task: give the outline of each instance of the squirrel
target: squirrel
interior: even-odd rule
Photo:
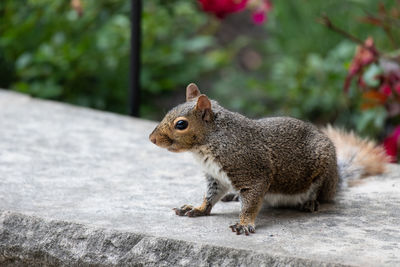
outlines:
[[[364,140],[352,134],[334,128],[330,126],[320,129],[310,123],[288,117],[273,117],[254,120],[223,108],[215,101],[202,94],[195,84],[191,82],[186,89],[186,102],[171,109],[149,136],[150,141],[159,146],[173,152],[191,152],[204,169],[207,183],[207,190],[201,206],[184,205],[173,209],[177,215],[192,217],[209,215],[213,206],[221,199],[227,201],[234,200],[237,194],[241,204],[239,222],[228,227],[237,234],[255,233],[255,220],[263,203],[273,207],[294,207],[303,211],[314,212],[318,210],[319,202],[332,202],[342,181],[347,180],[355,181],[366,176],[385,173],[385,165],[388,161],[383,148],[375,145],[372,141]],[[237,193],[225,195],[233,190]]]

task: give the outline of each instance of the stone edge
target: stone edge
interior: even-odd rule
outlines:
[[[104,266],[126,265],[147,266],[229,266],[335,266],[345,266],[340,264],[315,261],[299,258],[294,258],[251,251],[192,242],[176,239],[166,238],[131,232],[126,232],[107,229],[70,222],[44,219],[15,212],[0,210],[0,265],[51,265],[85,266],[89,265]]]

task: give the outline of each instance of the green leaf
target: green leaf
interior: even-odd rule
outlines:
[[[371,64],[366,70],[363,75],[363,78],[365,82],[368,86],[374,87],[378,86],[380,82],[379,81],[377,78],[377,76],[383,73],[383,71],[381,67],[380,67],[376,64]]]

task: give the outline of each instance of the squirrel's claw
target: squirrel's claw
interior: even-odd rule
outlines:
[[[188,212],[194,209],[195,208],[191,205],[184,205],[180,208],[173,208],[174,212],[175,210],[176,215],[181,216],[186,216]]]
[[[195,217],[209,215],[211,210],[211,208],[207,208],[203,210],[196,208],[191,205],[184,205],[180,208],[173,208],[174,212],[175,210],[176,215],[180,216]]]
[[[242,225],[238,223],[237,223],[233,225],[228,226],[231,228],[232,232],[236,232],[237,235],[239,235],[243,233],[246,235],[249,235],[249,233],[255,233],[255,227],[252,225]]]
[[[186,212],[185,215],[189,217],[195,217],[205,215],[204,213],[197,209],[193,208],[193,209]]]
[[[174,210],[176,215],[180,216],[184,216],[185,215],[185,211],[184,213],[181,209],[177,208],[173,208],[173,210]]]

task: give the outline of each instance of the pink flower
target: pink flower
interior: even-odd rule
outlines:
[[[225,17],[229,14],[241,11],[247,7],[252,11],[252,19],[255,24],[260,24],[264,23],[267,19],[267,13],[271,10],[272,6],[270,0],[210,0],[198,0],[202,8],[205,12],[212,13],[217,17],[221,19]]]
[[[227,15],[231,13],[237,12],[243,10],[246,6],[248,0],[198,0],[202,7],[204,11],[215,14],[218,18],[222,19],[223,18]]]
[[[270,0],[263,0],[261,4],[255,10],[252,15],[252,19],[255,24],[261,24],[267,21],[267,13],[271,10],[272,6]]]
[[[392,94],[392,90],[390,85],[388,83],[384,83],[380,88],[379,91],[387,96],[390,96]]]
[[[384,147],[388,156],[390,157],[391,161],[392,162],[396,162],[400,148],[400,126],[397,126],[393,132],[384,140]]]
[[[266,14],[264,10],[259,10],[255,12],[252,15],[252,19],[255,24],[261,24],[265,22],[267,18]]]

